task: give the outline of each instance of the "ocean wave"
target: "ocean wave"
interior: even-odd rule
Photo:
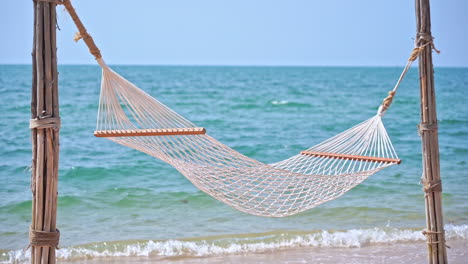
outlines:
[[[302,108],[304,107],[305,108],[311,107],[311,105],[307,103],[293,102],[285,100],[272,100],[268,102],[274,106],[286,106]]]
[[[274,105],[281,105],[288,104],[289,102],[285,100],[272,100],[270,103]]]
[[[62,248],[57,251],[57,259],[62,260],[76,260],[109,257],[179,257],[201,257],[230,254],[249,253],[255,253],[281,249],[287,249],[301,247],[337,248],[350,248],[363,247],[378,244],[385,244],[424,241],[425,239],[420,230],[412,229],[382,228],[372,228],[370,229],[354,229],[342,231],[315,231],[309,232],[287,231],[279,231],[257,234],[233,235],[192,239],[156,241],[127,241],[101,242]],[[21,250],[13,250],[0,253],[0,263],[20,263],[29,262],[30,256],[29,251],[25,253]],[[468,240],[468,225],[449,225],[445,226],[447,240]]]

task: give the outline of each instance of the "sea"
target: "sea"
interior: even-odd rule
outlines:
[[[419,81],[416,67],[409,71],[383,121],[402,163],[380,171],[341,197],[299,214],[282,218],[265,218],[240,212],[200,191],[172,167],[148,155],[94,136],[102,69],[93,65],[59,65],[60,114],[62,122],[60,133],[60,155],[58,212],[57,225],[61,232],[58,261],[73,261],[118,257],[159,257],[165,260],[243,254],[299,248],[315,248],[340,250],[426,241],[421,232],[425,227],[425,208],[421,180],[421,140],[416,129],[420,119]],[[394,86],[402,67],[290,67],[238,66],[133,66],[111,65],[112,69],[198,126],[207,128],[208,134],[241,153],[265,163],[275,163],[319,143],[375,115],[380,102]],[[31,191],[30,186],[31,144],[29,127],[31,91],[31,65],[0,65],[0,263],[29,263],[28,232],[31,221]],[[435,74],[445,230],[448,241],[468,241],[468,68],[435,68]]]

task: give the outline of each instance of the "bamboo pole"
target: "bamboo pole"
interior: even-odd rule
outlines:
[[[37,106],[37,81],[36,58],[36,47],[37,17],[36,6],[34,6],[34,25],[32,59],[32,82],[31,105],[31,119],[37,118],[36,104]],[[36,226],[35,221],[36,203],[36,199],[34,199],[36,193],[35,188],[36,173],[37,147],[36,141],[37,135],[37,130],[32,128],[31,133],[32,154],[31,173],[31,189],[33,198],[32,201],[32,222],[31,226],[34,227]],[[35,247],[31,247],[31,263],[35,263]]]
[[[56,51],[56,3],[52,1],[34,1],[34,37],[32,57],[33,67],[33,73],[31,107],[31,120],[30,124],[32,140],[32,175],[31,179],[32,199],[32,223],[30,232],[31,262],[36,264],[55,263],[55,248],[58,243],[58,230],[56,230],[57,186],[58,179],[59,135],[58,129],[60,124],[58,106],[58,81]]]
[[[435,92],[434,81],[432,57],[432,50],[433,48],[431,32],[430,7],[429,0],[416,0],[415,4],[417,32],[417,37],[416,41],[419,46],[429,43],[419,55],[419,72],[420,84],[421,106],[421,122],[419,129],[422,141],[423,169],[423,177],[422,182],[424,186],[426,215],[426,229],[424,232],[427,238],[427,244],[429,253],[428,262],[432,264],[439,263],[437,264],[447,263],[447,259],[444,229],[443,223],[442,200],[442,184],[440,180],[440,169],[439,154]]]
[[[35,218],[33,229],[36,230],[42,230],[43,218],[43,189],[44,155],[44,134],[42,129],[35,129],[37,136],[35,140],[36,142],[36,163],[35,194],[33,198],[35,202],[35,215],[32,216]],[[43,14],[44,3],[38,2],[35,9],[37,21],[36,24],[36,40],[35,44],[36,56],[36,76],[37,80],[36,95],[36,118],[40,116],[43,110],[43,79],[44,81],[43,72],[43,41],[44,36],[43,31],[43,23],[44,19]],[[42,247],[36,247],[35,250],[34,263],[41,263]]]
[[[53,144],[54,162],[52,170],[53,174],[52,180],[54,181],[51,185],[51,192],[53,199],[51,202],[51,219],[50,230],[56,230],[57,202],[58,204],[58,181],[59,159],[59,129],[54,129],[49,131],[53,136]],[[52,116],[59,117],[59,109],[58,86],[58,68],[56,40],[56,23],[57,22],[51,24],[51,57],[52,61],[51,65],[52,69],[52,78],[55,80],[52,84]],[[49,259],[50,264],[56,263],[56,254],[55,248],[51,247],[49,252],[50,256]],[[51,6],[51,18],[55,18],[54,22],[56,19],[56,6]]]

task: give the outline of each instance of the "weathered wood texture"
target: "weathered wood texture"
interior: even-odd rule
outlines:
[[[426,216],[426,229],[427,243],[429,252],[428,263],[447,263],[446,247],[443,221],[440,174],[439,153],[437,123],[435,90],[432,57],[432,45],[427,45],[424,50],[419,56],[419,69],[421,104],[421,126],[431,128],[429,129],[420,130],[422,142],[423,166],[423,181],[425,194]],[[417,38],[416,40],[418,45],[423,45],[431,41],[431,30],[430,7],[429,0],[415,0],[416,4],[415,8],[416,12]]]
[[[56,4],[48,2],[33,1],[34,9],[34,35],[32,57],[33,76],[32,85],[31,112],[31,119],[46,119],[52,117],[59,118],[57,61],[56,54]],[[59,148],[59,133],[58,128],[43,128],[39,127],[31,129],[32,143],[31,187],[32,193],[32,229],[41,231],[54,232],[56,228],[57,194]],[[55,247],[37,246],[31,245],[31,263],[55,263]]]

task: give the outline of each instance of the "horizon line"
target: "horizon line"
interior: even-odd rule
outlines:
[[[312,67],[325,67],[336,68],[340,67],[345,68],[354,68],[358,67],[367,68],[395,68],[404,67],[404,65],[329,65],[295,64],[146,64],[128,63],[126,64],[117,63],[113,64],[107,64],[113,66],[147,66],[170,67]],[[84,63],[59,63],[58,66],[99,66],[98,64]],[[24,65],[32,66],[32,63],[0,63],[1,66],[5,66]],[[445,66],[447,65],[440,66],[434,65],[434,68],[468,68],[468,66]]]

